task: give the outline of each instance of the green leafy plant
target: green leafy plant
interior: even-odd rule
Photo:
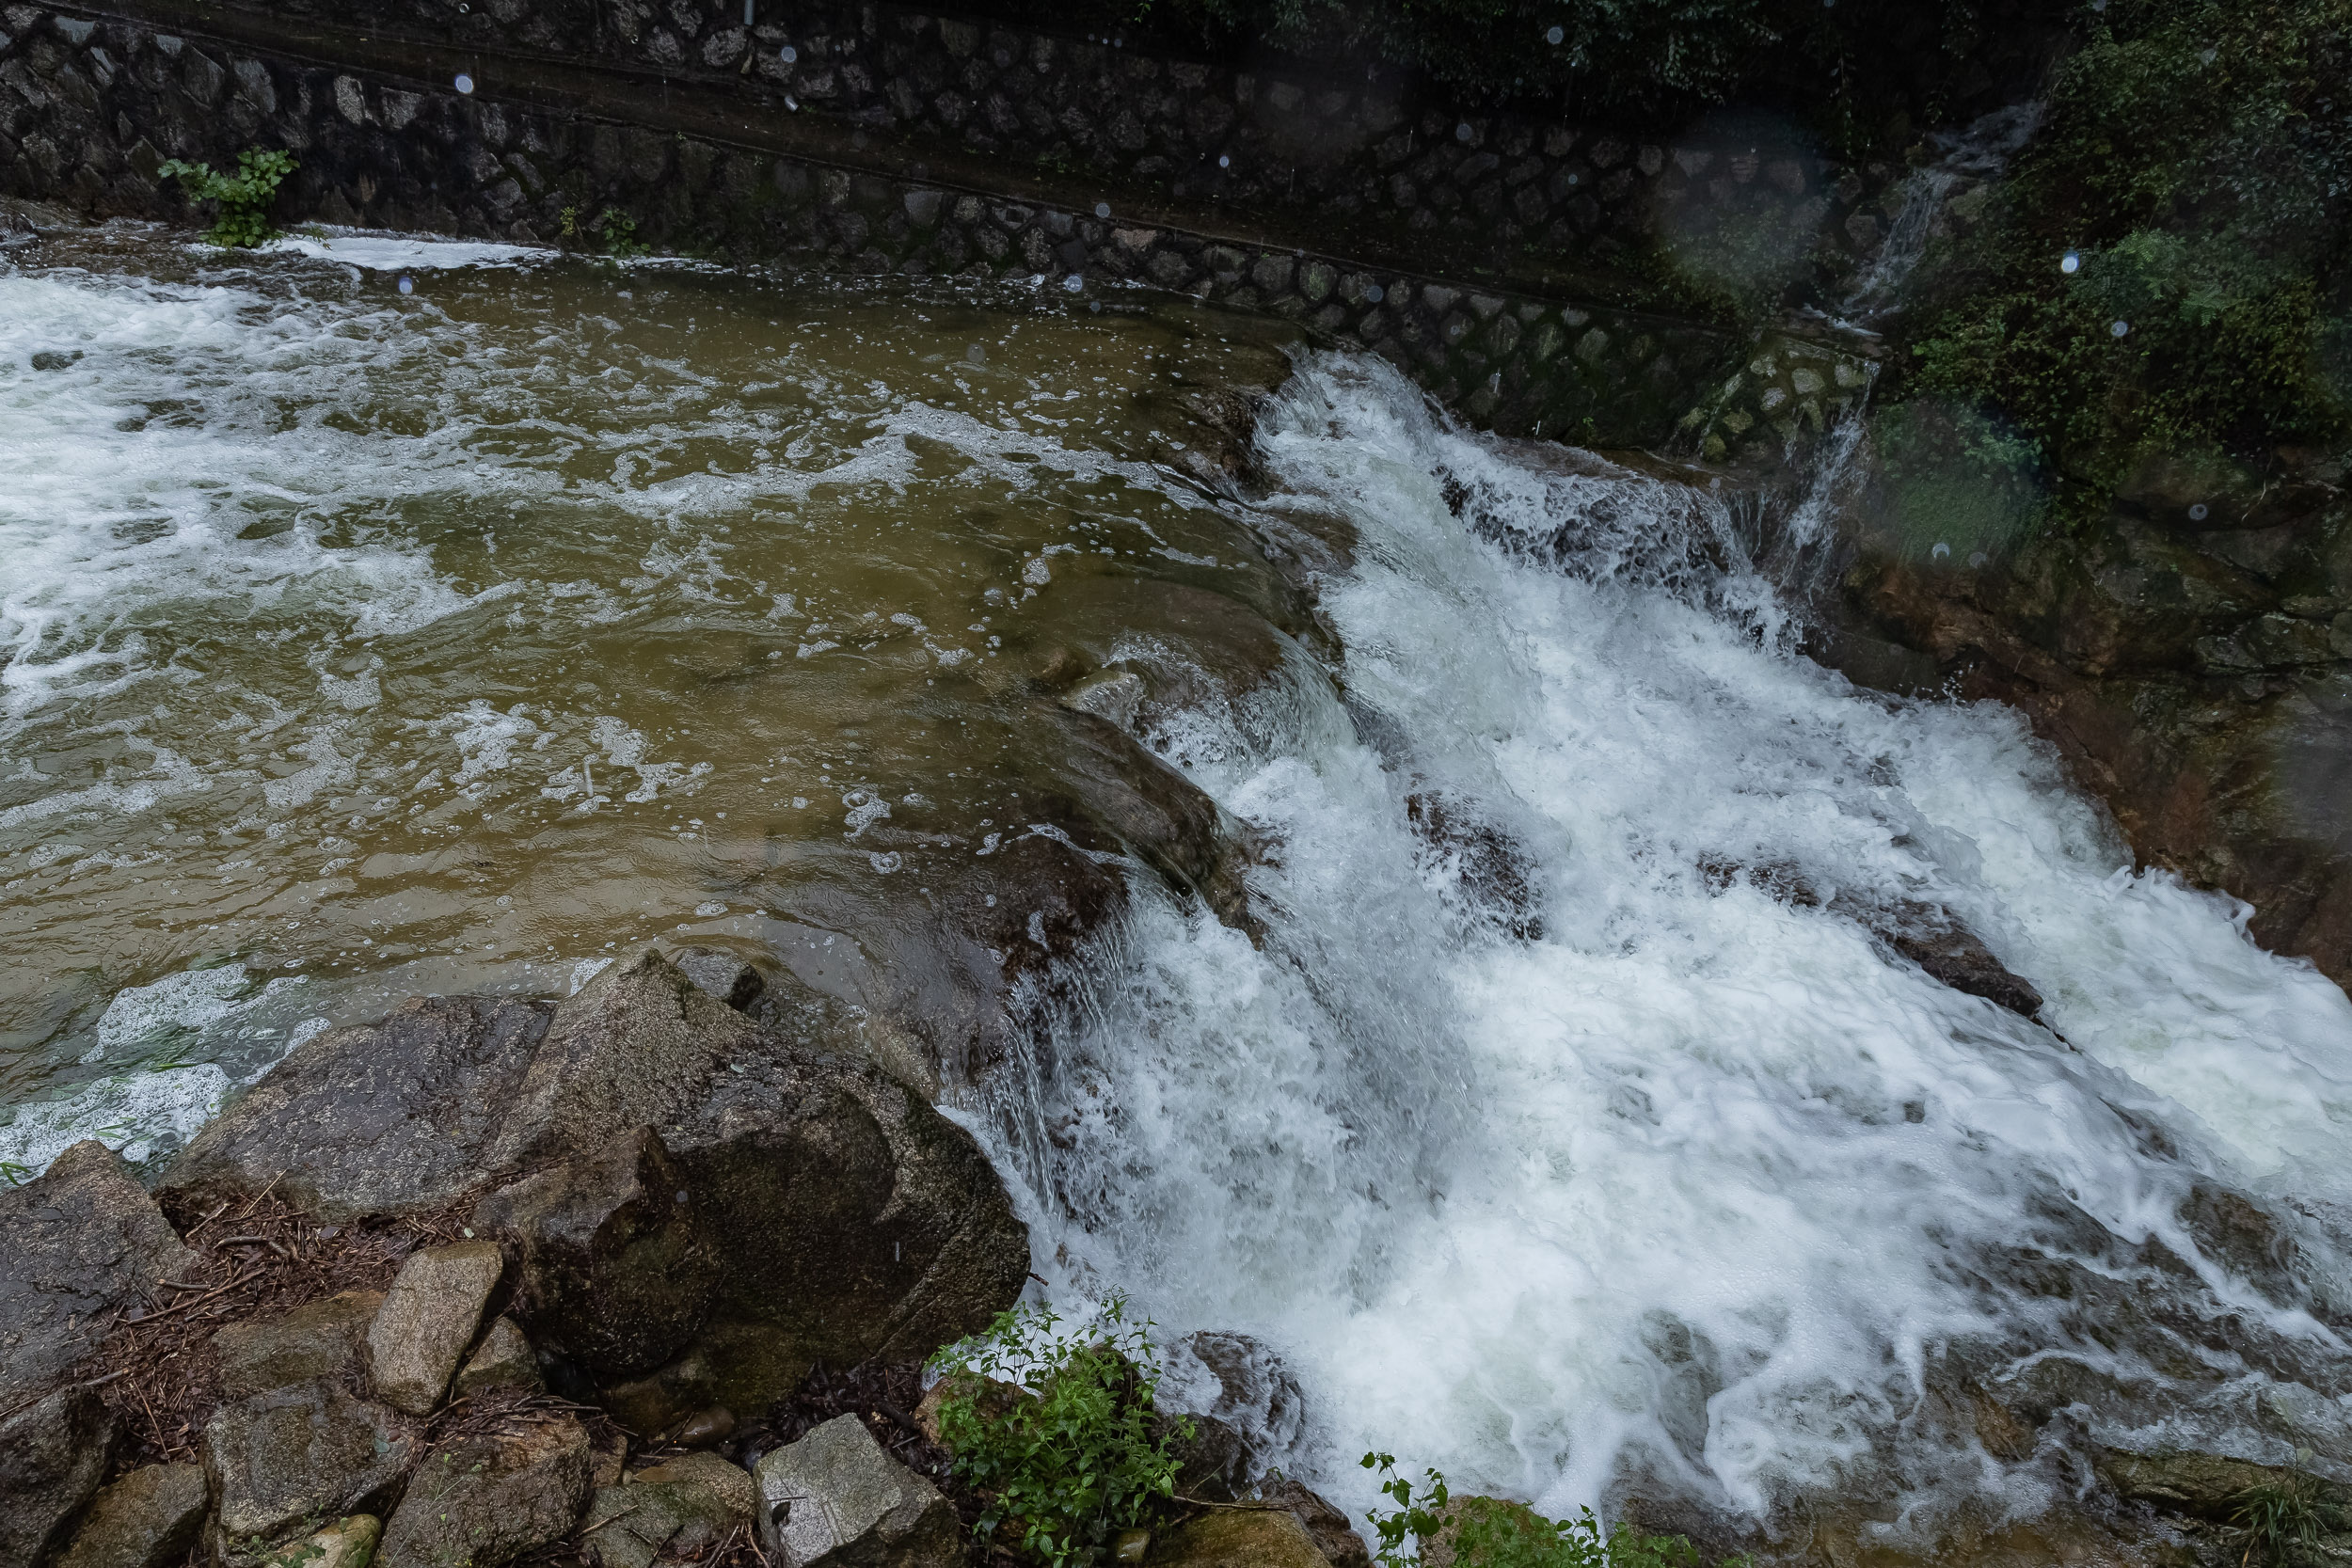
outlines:
[[[975,1528],[985,1541],[1006,1540],[1031,1560],[1057,1568],[1101,1562],[1118,1531],[1152,1526],[1172,1511],[1182,1446],[1194,1437],[1193,1422],[1159,1417],[1152,1407],[1161,1370],[1144,1324],[1128,1320],[1124,1299],[1114,1297],[1092,1323],[1073,1324],[1045,1308],[1018,1307],[999,1315],[987,1333],[943,1351],[933,1364],[956,1390],[942,1402],[940,1429],[959,1478],[980,1494],[986,1503]],[[1025,1392],[1007,1395],[1005,1383]]]
[[[1362,1466],[1384,1472],[1381,1491],[1396,1506],[1366,1514],[1379,1543],[1374,1554],[1382,1568],[1404,1568],[1409,1561],[1406,1542],[1439,1545],[1452,1568],[1702,1568],[1696,1548],[1684,1537],[1646,1534],[1623,1520],[1605,1533],[1591,1509],[1581,1510],[1575,1520],[1552,1520],[1524,1506],[1486,1497],[1450,1497],[1443,1476],[1432,1468],[1419,1486],[1394,1472],[1393,1456],[1372,1452],[1363,1456]]]
[[[618,259],[644,255],[649,248],[637,240],[637,225],[633,217],[617,208],[608,206],[590,226],[601,235],[604,252],[609,256]]]
[[[2352,97],[2340,87],[2352,66],[2352,5],[2345,0],[2285,0],[2252,8],[2214,0],[2115,0],[2087,21],[2080,46],[2056,71],[2043,128],[1967,235],[1933,252],[1920,275],[1908,389],[1984,410],[2026,442],[2058,499],[2070,485],[2079,505],[2095,506],[2150,458],[2239,452],[2341,439],[2352,422],[2352,191],[2341,175],[2352,159]]]
[[[252,247],[265,243],[278,233],[269,219],[269,209],[281,183],[299,165],[284,150],[249,149],[238,154],[238,172],[232,176],[215,172],[208,164],[168,160],[158,166],[157,177],[177,179],[191,200],[217,202],[218,210],[208,238],[214,244],[228,247]]]

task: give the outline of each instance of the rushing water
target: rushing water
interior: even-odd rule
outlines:
[[[603,955],[646,940],[728,939],[847,995],[915,950],[897,934],[951,887],[980,888],[1029,779],[1026,673],[1073,641],[1144,678],[1143,734],[1260,837],[1251,940],[1137,876],[1130,915],[1029,1010],[1028,1048],[956,1100],[1031,1207],[1040,1269],[1071,1294],[1126,1289],[1169,1330],[1244,1330],[1279,1354],[1306,1396],[1279,1459],[1360,1505],[1364,1448],[1561,1510],[1641,1490],[1760,1518],[1804,1493],[1863,1499],[1882,1517],[1963,1496],[2027,1514],[2078,1487],[2089,1445],[2177,1443],[2352,1465],[2344,1206],[2352,1200],[2352,1005],[2326,980],[2249,942],[2241,908],[2147,873],[2010,711],[1863,693],[1794,655],[1795,619],[1712,496],[1588,460],[1454,431],[1379,364],[1306,354],[1260,427],[1269,494],[1247,507],[1175,471],[1184,385],[1268,364],[1234,322],[1189,310],[1034,294],[803,285],[670,268],[416,271],[416,293],[326,253],[231,267],[133,236],[0,277],[0,1030],[1,1157],[32,1165],[95,1128],[160,1150],[301,1030],[426,989],[568,990]],[[1136,586],[1216,591],[1273,614],[1266,544],[1318,564],[1326,657],[1290,641],[1245,679]],[[2039,1024],[1938,984],[1873,934],[1890,912],[1935,906],[1962,921],[2048,999]],[[1938,1398],[1966,1384],[2057,1412],[2035,1453],[1996,1460]],[[2293,1251],[2251,1258],[2210,1221],[2219,1191],[2246,1193]]]

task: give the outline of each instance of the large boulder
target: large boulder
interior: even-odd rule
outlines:
[[[515,1239],[521,1258],[516,1299],[539,1340],[594,1376],[625,1378],[645,1371],[666,1360],[702,1326],[717,1287],[723,1253],[700,1204],[692,1203],[687,1178],[651,1127],[635,1127],[567,1158],[553,1161],[492,1193],[473,1210],[476,1224]]]
[[[435,997],[408,1001],[376,1024],[328,1031],[305,1041],[268,1072],[246,1096],[198,1135],[167,1172],[159,1188],[199,1201],[257,1193],[277,1183],[277,1194],[323,1221],[437,1207],[470,1190],[486,1171],[481,1156],[511,1104],[551,1016],[544,1006],[506,998]]]
[[[157,1282],[193,1265],[194,1260],[157,1207],[116,1154],[93,1140],[66,1148],[41,1176],[18,1187],[0,1189],[0,1408],[53,1382],[93,1346],[103,1319],[117,1308],[148,1299]]]
[[[962,1559],[961,1525],[953,1505],[928,1481],[890,1458],[858,1418],[845,1414],[820,1425],[797,1441],[764,1456],[756,1469],[760,1537],[771,1559],[785,1568],[949,1568]]]
[[[475,1337],[485,1309],[504,1268],[503,1258],[496,1243],[473,1240],[418,1251],[405,1260],[368,1330],[365,1342],[371,1377],[378,1397],[398,1411],[420,1418],[430,1413],[438,1403]]]
[[[118,1434],[118,1423],[91,1387],[72,1384],[39,1398],[13,1404],[0,1415],[0,1568],[34,1568],[64,1541],[68,1525],[98,1491]]]
[[[347,1292],[272,1319],[227,1327],[214,1338],[221,1371],[221,1400],[202,1436],[202,1460],[216,1509],[211,1532],[214,1560],[222,1565],[253,1562],[328,1518],[358,1513],[381,1514],[399,1491],[422,1445],[418,1426],[399,1412],[352,1391],[362,1385],[361,1340],[382,1300],[373,1292]]]
[[[197,1544],[210,1499],[201,1467],[185,1464],[147,1465],[134,1470],[98,1494],[56,1568],[171,1568]]]
[[[608,971],[541,1025],[518,1004],[457,1001],[406,1006],[377,1027],[338,1031],[308,1042],[201,1136],[167,1175],[166,1186],[202,1196],[258,1189],[281,1177],[323,1214],[417,1209],[486,1183],[473,1227],[499,1235],[522,1260],[512,1315],[536,1344],[565,1360],[637,1430],[656,1431],[709,1405],[757,1411],[796,1386],[816,1359],[845,1367],[880,1354],[913,1359],[981,1326],[1016,1297],[1028,1265],[1027,1237],[989,1162],[969,1136],[856,1047],[856,1020],[788,980],[771,990],[758,1022],[705,993],[673,964],[650,954]]]
[[[449,1443],[425,1458],[385,1529],[377,1568],[493,1568],[572,1533],[591,1497],[591,1452],[587,1432],[578,1421],[567,1416]]]

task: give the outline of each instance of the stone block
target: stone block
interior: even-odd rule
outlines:
[[[417,1431],[398,1412],[353,1394],[336,1378],[265,1390],[221,1404],[205,1429],[200,1449],[215,1508],[211,1543],[215,1560],[224,1565],[247,1563],[302,1532],[306,1521],[378,1511],[393,1496],[421,1446]]]
[[[733,1529],[753,1524],[756,1501],[756,1486],[749,1473],[711,1453],[693,1453],[638,1473],[629,1485],[602,1488],[591,1506],[582,1537],[598,1568],[647,1568],[658,1560],[693,1559],[702,1555]]]
[[[404,1262],[366,1334],[369,1371],[377,1395],[395,1409],[415,1417],[429,1414],[439,1402],[480,1326],[482,1315],[503,1270],[503,1259],[497,1244],[487,1241],[472,1241],[417,1251]]]

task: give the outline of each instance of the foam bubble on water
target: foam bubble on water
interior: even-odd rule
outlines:
[[[2202,1249],[2182,1215],[2195,1183],[2220,1179],[2340,1203],[2352,1194],[2338,1150],[2352,1143],[2352,1004],[2312,969],[2261,952],[2227,902],[2130,870],[2126,850],[2010,709],[1883,700],[1789,654],[1770,596],[1687,498],[1546,475],[1493,444],[1433,424],[1419,393],[1385,368],[1314,356],[1261,422],[1263,455],[1289,485],[1354,523],[1356,566],[1324,581],[1321,606],[1345,645],[1346,702],[1310,662],[1286,671],[1246,714],[1184,715],[1154,737],[1269,846],[1249,884],[1264,948],[1145,885],[1078,1006],[1041,1011],[1037,1045],[998,1085],[988,1135],[1039,1202],[1038,1268],[1073,1290],[1125,1285],[1168,1331],[1242,1329],[1277,1344],[1306,1385],[1320,1446],[1291,1460],[1359,1505],[1373,1501],[1353,1456],[1378,1448],[1560,1513],[1602,1499],[1629,1468],[1719,1506],[1763,1513],[1791,1492],[1893,1474],[1906,1493],[2006,1485],[2013,1507],[2048,1483],[1908,1432],[1929,1360],[1971,1344],[2013,1370],[2044,1352],[2144,1386],[2147,1367],[2002,1271],[2019,1246],[2128,1280],[2176,1314],[2342,1356],[2301,1301],[2267,1298]],[[1947,908],[2042,992],[2067,1038],[1937,982],[1884,946],[1856,911]],[[2235,1386],[2168,1388],[2146,1417],[2174,1440],[2214,1442]],[[1465,879],[1465,855],[1501,856],[1519,880]],[[2131,1259],[2143,1243],[2191,1262],[2188,1280]]]
[[[281,237],[261,247],[265,253],[295,254],[335,261],[368,271],[389,272],[467,269],[516,269],[559,260],[559,252],[525,245],[400,235],[373,235],[322,225],[316,231]]]
[[[0,1130],[0,1165],[20,1180],[38,1175],[72,1144],[94,1138],[138,1164],[184,1143],[219,1112],[230,1081],[219,1067],[205,1062],[161,1071],[133,1073],[97,1080],[64,1097],[20,1105]]]

